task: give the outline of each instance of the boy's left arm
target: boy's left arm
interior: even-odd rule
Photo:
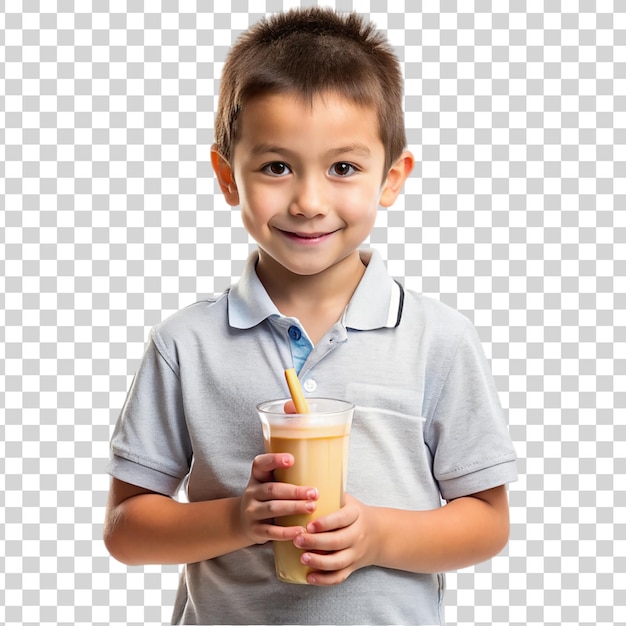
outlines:
[[[339,511],[314,521],[307,526],[307,532],[294,539],[295,545],[304,550],[301,560],[314,570],[309,576],[310,584],[331,585],[343,582],[353,571],[371,565],[422,573],[437,573],[467,567],[492,558],[505,547],[509,536],[509,511],[506,485],[494,488],[450,501],[441,508],[425,511],[413,511],[369,506],[350,496],[346,495],[346,505]]]

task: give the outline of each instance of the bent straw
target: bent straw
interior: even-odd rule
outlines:
[[[285,369],[285,377],[289,388],[290,394],[295,406],[296,412],[301,414],[310,412],[297,375],[294,368]]]

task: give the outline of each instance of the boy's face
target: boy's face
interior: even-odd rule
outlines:
[[[353,262],[359,246],[372,231],[379,203],[387,207],[393,203],[410,169],[402,173],[399,186],[396,174],[391,174],[381,183],[384,168],[385,150],[379,135],[376,111],[359,107],[334,94],[316,96],[311,106],[288,94],[273,94],[258,98],[246,105],[240,116],[238,138],[233,151],[232,168],[215,154],[213,163],[227,200],[232,205],[240,205],[244,226],[260,247],[260,264],[276,262],[295,275],[316,275],[349,259]]]

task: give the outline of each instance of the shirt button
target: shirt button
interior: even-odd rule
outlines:
[[[315,380],[311,379],[307,379],[304,383],[304,389],[308,392],[312,392],[316,390],[317,386],[317,384]]]
[[[289,335],[292,340],[296,341],[300,340],[300,339],[302,335],[301,331],[297,326],[293,325],[289,327],[288,332]]]

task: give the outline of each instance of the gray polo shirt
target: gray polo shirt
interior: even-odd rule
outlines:
[[[443,502],[510,482],[516,479],[515,455],[491,374],[474,328],[465,317],[437,301],[403,289],[389,275],[377,251],[362,250],[367,269],[344,314],[317,345],[312,346],[298,320],[280,315],[255,273],[256,254],[252,255],[239,282],[222,296],[187,307],[154,328],[114,432],[111,444],[110,474],[127,482],[174,497],[183,484],[191,502],[241,495],[248,481],[253,457],[263,451],[262,432],[254,406],[263,401],[289,396],[282,370],[296,364],[306,395],[343,398],[356,404],[350,443],[348,491],[366,504],[417,510],[437,509]],[[286,584],[276,581],[270,542],[184,567],[173,617],[174,623],[231,624],[442,624],[443,575],[417,574],[376,567],[362,568],[341,585],[329,588]]]

